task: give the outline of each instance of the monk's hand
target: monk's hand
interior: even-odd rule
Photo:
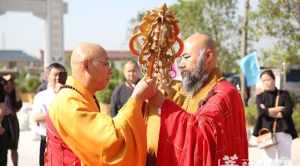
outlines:
[[[165,98],[161,91],[157,91],[155,95],[149,99],[149,104],[158,108],[160,108],[162,105],[165,99]]]
[[[143,102],[144,101],[151,98],[153,96],[154,96],[157,91],[157,89],[155,84],[155,80],[151,79],[143,78],[143,79],[139,81],[135,87],[131,96],[131,97],[135,98],[135,99]]]
[[[158,85],[158,90],[159,88],[160,92],[166,96],[167,96],[171,93],[172,89],[171,86],[163,83],[162,83]]]

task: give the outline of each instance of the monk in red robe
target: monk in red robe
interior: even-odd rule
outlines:
[[[239,165],[243,166],[248,164],[248,149],[243,104],[239,93],[234,86],[222,78],[221,74],[217,67],[217,55],[214,41],[206,35],[200,34],[194,34],[185,41],[185,49],[178,65],[182,76],[182,84],[175,84],[169,88],[165,89],[168,94],[168,98],[163,97],[162,93],[157,93],[150,101],[151,104],[161,108],[161,115],[159,140],[158,144],[156,165],[159,166],[220,166],[228,164]]]

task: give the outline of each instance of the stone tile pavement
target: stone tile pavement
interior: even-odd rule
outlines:
[[[39,140],[35,139],[33,132],[26,130],[28,131],[22,131],[20,135],[19,150],[19,165],[22,166],[38,166],[39,154]],[[249,155],[251,166],[262,166],[261,162],[263,151],[255,147],[249,147]],[[293,166],[300,166],[300,139],[296,139],[293,141],[292,148],[292,154]],[[13,165],[9,162],[8,166],[12,166]]]

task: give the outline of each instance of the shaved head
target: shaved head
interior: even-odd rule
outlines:
[[[123,71],[123,73],[127,83],[131,84],[135,84],[139,79],[139,68],[138,64],[134,61],[133,60],[129,60],[129,62],[128,60],[124,66]]]
[[[207,35],[199,33],[192,35],[187,39],[185,40],[184,45],[184,50],[181,59],[181,61],[178,66],[181,71],[183,82],[183,87],[188,94],[193,95],[200,89],[205,85],[209,78],[210,73],[216,68],[216,49],[214,41]]]
[[[99,45],[92,43],[80,43],[80,45],[76,48],[73,50],[71,58],[71,67],[72,69],[77,67],[78,63],[81,63],[87,60],[90,60],[97,57],[102,56],[107,56],[106,53],[106,51]]]
[[[80,43],[78,47],[73,50],[71,57],[71,65],[72,75],[75,79],[79,81],[87,88],[93,93],[97,91],[98,90],[102,90],[106,86],[109,81],[111,74],[111,69],[108,61],[108,57],[106,52],[104,48],[97,44],[91,43]]]
[[[203,49],[209,49],[215,53],[216,53],[216,48],[215,43],[208,35],[204,34],[197,33],[192,35],[187,39],[185,41],[185,47],[192,49],[199,52],[199,50]],[[199,56],[199,53],[198,54]]]

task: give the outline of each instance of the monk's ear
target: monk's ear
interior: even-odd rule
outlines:
[[[83,68],[85,71],[89,71],[89,61],[86,59],[85,59],[82,64],[83,64]]]
[[[209,63],[213,60],[214,54],[212,50],[208,48],[206,51],[205,58],[207,62],[208,63]]]
[[[205,56],[206,60],[206,64],[207,68],[214,68],[216,64],[215,65],[216,61],[216,56],[214,50],[210,49],[207,49],[206,52]]]

